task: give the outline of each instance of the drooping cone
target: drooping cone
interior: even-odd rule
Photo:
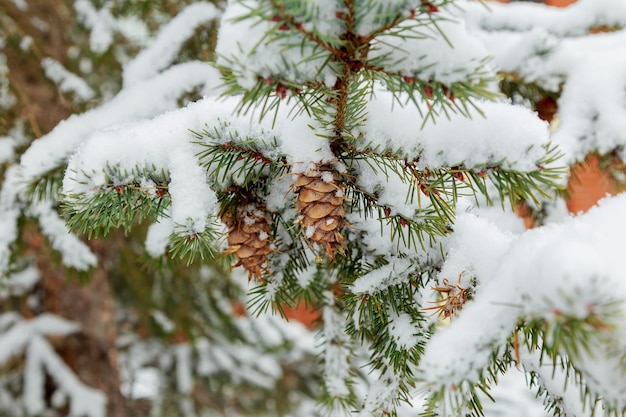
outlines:
[[[270,240],[271,232],[270,222],[267,216],[262,210],[256,209],[252,206],[246,207],[238,207],[226,213],[222,216],[222,220],[227,226],[229,230],[227,239],[229,246],[225,253],[234,255],[238,262],[233,267],[242,266],[248,273],[250,278],[261,279],[264,272],[268,272],[267,263],[267,256],[272,250],[272,245]]]
[[[335,259],[336,252],[344,246],[344,238],[341,232],[344,222],[345,209],[344,205],[345,195],[345,187],[342,183],[336,171],[331,166],[319,166],[297,175],[294,188],[297,195],[296,208],[301,214],[300,222],[304,235],[313,242],[320,244],[331,258]]]

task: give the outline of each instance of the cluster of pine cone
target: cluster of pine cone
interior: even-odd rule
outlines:
[[[295,174],[295,181],[292,187],[296,195],[295,207],[300,216],[296,221],[300,226],[300,236],[310,245],[316,244],[321,246],[329,257],[334,260],[337,253],[342,251],[345,239],[341,232],[345,222],[345,187],[338,173],[329,165],[319,165],[300,173]],[[222,220],[228,228],[228,245],[227,254],[233,254],[237,261],[235,266],[242,266],[248,273],[251,279],[261,279],[263,275],[269,272],[267,258],[274,248],[272,244],[272,234],[271,217],[265,208],[251,204],[244,206],[238,206],[222,215]]]

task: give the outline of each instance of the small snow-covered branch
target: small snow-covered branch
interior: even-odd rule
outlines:
[[[409,273],[413,272],[413,263],[411,259],[395,258],[392,262],[357,278],[352,285],[351,292],[358,294],[373,294],[380,291],[384,291],[387,287],[398,284],[404,281]]]
[[[253,0],[231,1],[222,18],[216,51],[218,55],[217,65],[227,67],[235,72],[239,84],[245,88],[251,88],[258,82],[258,77],[269,78],[275,75],[293,82],[302,83],[323,79],[328,86],[334,85],[338,72],[330,69],[330,53],[308,40],[303,40],[298,31],[292,36],[287,36],[288,32],[281,32],[280,36],[273,35],[268,37],[266,32],[271,32],[278,23],[270,21],[271,16],[256,16],[245,19],[240,18],[256,10],[262,10],[261,2]],[[302,45],[292,49],[293,44]]]
[[[626,70],[626,32],[618,29],[626,26],[626,5],[619,0],[580,0],[565,9],[536,4],[514,3],[503,5],[491,3],[488,10],[475,2],[460,2],[465,12],[461,14],[494,57],[493,64],[501,71],[521,78],[518,83],[532,83],[558,96],[559,124],[551,139],[565,154],[564,162],[569,164],[583,160],[589,152],[604,154],[619,150],[622,157],[625,143],[626,119],[626,104],[623,97],[626,81],[623,75]],[[611,32],[597,34],[589,33],[594,27]],[[593,87],[588,83],[593,78]]]
[[[191,62],[176,65],[156,76],[150,79],[123,90],[110,101],[97,108],[79,115],[74,115],[59,124],[49,133],[36,140],[22,156],[20,164],[23,181],[32,183],[61,164],[68,158],[89,135],[98,130],[114,125],[153,116],[178,107],[178,99],[180,95],[199,87],[204,89],[208,92],[218,83],[219,75],[210,65],[197,62]]]
[[[531,386],[537,386],[538,390],[544,395],[544,402],[547,407],[551,404],[561,411],[567,416],[574,416],[593,415],[593,408],[600,407],[600,403],[587,402],[580,398],[579,392],[574,388],[580,381],[580,374],[571,369],[567,364],[559,364],[555,365],[542,363],[540,352],[530,352],[526,349],[521,349],[524,371],[534,373],[530,378]],[[566,389],[569,385],[570,389]]]
[[[13,160],[15,156],[15,149],[18,144],[16,140],[9,136],[0,136],[0,163],[4,164],[5,163]],[[1,106],[1,101],[2,97],[0,91],[0,108]]]
[[[24,398],[26,409],[30,414],[35,415],[42,413],[45,409],[44,398],[44,390],[45,386],[44,369],[55,382],[58,389],[69,398],[69,415],[73,417],[104,417],[106,413],[106,397],[101,391],[93,389],[83,384],[67,365],[60,358],[45,339],[37,336],[31,340],[26,354],[27,358],[24,386],[25,386]]]
[[[350,397],[351,393],[350,382],[351,384],[351,370],[350,357],[352,356],[349,346],[349,338],[345,331],[345,315],[340,313],[336,308],[333,301],[335,296],[331,293],[326,293],[329,301],[323,309],[322,314],[324,325],[323,329],[324,351],[324,383],[327,393],[332,400],[330,408],[338,410],[341,408],[341,403]]]
[[[17,239],[18,233],[18,228],[17,224],[20,214],[21,204],[17,197],[23,194],[23,185],[20,178],[18,169],[15,165],[8,168],[5,173],[4,178],[0,192],[0,278],[8,272],[10,264],[11,244]]]
[[[476,218],[465,218],[464,226],[457,229],[450,252],[450,270],[444,264],[444,271],[459,270],[464,260],[465,268],[475,272],[480,285],[474,298],[450,325],[436,333],[427,345],[420,366],[422,378],[439,386],[452,387],[466,381],[476,382],[490,363],[494,349],[498,346],[504,348],[519,319],[543,320],[548,331],[546,346],[561,343],[549,329],[563,324],[560,320],[583,321],[585,331],[601,335],[612,346],[623,346],[626,326],[623,304],[626,299],[626,285],[623,279],[623,256],[620,243],[626,231],[626,224],[622,219],[626,201],[626,194],[603,200],[601,205],[574,219],[525,232],[517,237],[504,234],[499,236],[496,228]],[[621,368],[602,366],[585,358],[587,346],[568,346],[566,352],[582,372],[587,372],[598,380],[613,378],[612,372],[623,373]],[[598,395],[607,395],[610,399],[620,398],[622,388],[597,384]],[[581,343],[574,334],[567,343]],[[612,361],[610,354],[597,360]],[[601,280],[603,284],[597,286],[597,280]]]
[[[8,277],[7,282],[0,286],[0,300],[7,298],[5,297],[15,295],[20,296],[26,293],[39,281],[40,277],[39,271],[33,266],[30,266],[23,270],[12,274]]]
[[[534,113],[527,109],[504,102],[492,102],[482,101],[475,103],[480,110],[473,109],[469,110],[469,117],[456,113],[450,114],[448,118],[440,118],[434,123],[428,123],[420,130],[421,116],[416,106],[409,105],[399,108],[392,94],[377,90],[367,108],[370,115],[385,114],[385,117],[369,117],[363,132],[364,140],[383,149],[401,149],[409,160],[419,160],[418,167],[425,168],[464,166],[469,168],[491,166],[501,166],[505,169],[515,170],[524,172],[538,169],[536,163],[545,156],[544,148],[549,142],[549,133],[546,123],[538,119]]]
[[[83,271],[95,266],[97,263],[97,258],[85,243],[84,243],[75,235],[69,232],[64,220],[60,218],[56,211],[45,201],[29,207],[29,212],[38,219],[42,232],[48,239],[54,249],[61,253],[64,265]]]
[[[82,78],[64,68],[62,64],[51,58],[44,58],[41,63],[47,77],[58,85],[59,90],[62,92],[73,92],[79,100],[89,100],[93,98],[95,94],[93,90],[89,86]]]
[[[521,2],[503,5],[493,2],[487,8],[482,4],[471,1],[460,0],[455,3],[464,11],[463,16],[472,28],[478,27],[490,31],[528,31],[534,28],[541,28],[559,36],[578,36],[587,34],[590,28],[601,25],[614,26],[624,26],[626,22],[626,5],[620,0],[579,0],[565,8],[557,8],[547,5]]]
[[[176,344],[173,348],[173,353],[176,363],[176,385],[179,393],[187,395],[191,393],[193,388],[192,354],[191,345],[182,343],[184,344]]]
[[[400,392],[399,383],[398,379],[391,369],[389,368],[373,382],[369,389],[363,408],[358,415],[360,417],[369,417],[375,415],[383,415],[392,410]]]
[[[41,335],[65,335],[78,331],[78,326],[74,323],[53,315],[47,314],[43,314],[29,321],[20,320],[0,335],[0,364],[5,362],[14,355],[21,353],[34,337]]]
[[[74,7],[80,20],[91,30],[90,37],[90,46],[93,51],[97,53],[103,53],[110,47],[113,42],[114,33],[117,28],[117,23],[109,9],[110,4],[98,10],[92,4],[89,0],[75,0]]]
[[[436,21],[438,27],[424,25],[407,19],[390,33],[383,33],[372,42],[371,51],[368,58],[381,60],[385,70],[394,73],[409,77],[419,76],[422,80],[435,80],[448,84],[460,81],[464,81],[469,77],[475,77],[477,73],[490,70],[486,65],[488,53],[481,41],[467,32],[464,21],[448,17]]]
[[[153,41],[150,46],[141,51],[137,56],[124,67],[123,78],[125,87],[129,87],[152,77],[171,65],[185,42],[194,34],[195,30],[205,24],[214,20],[219,17],[220,12],[212,3],[200,2],[188,6],[175,16],[172,20],[162,27],[157,36]]]

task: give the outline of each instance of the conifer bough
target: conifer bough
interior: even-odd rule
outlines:
[[[63,191],[74,215],[110,200],[102,197],[115,189],[107,181],[150,184],[149,171],[167,172],[168,207],[159,207],[158,219],[170,218],[170,239],[163,248],[183,257],[220,244],[218,217],[226,227],[227,250],[255,281],[252,303],[260,312],[305,300],[324,311],[321,329],[324,368],[322,402],[326,415],[355,411],[378,416],[394,414],[401,400],[411,401],[419,385],[426,415],[479,416],[483,410],[479,393],[487,393],[501,372],[526,359],[528,370],[539,363],[533,355],[544,348],[555,366],[562,359],[566,370],[575,369],[576,350],[562,350],[564,341],[580,344],[581,336],[609,328],[612,311],[607,305],[579,318],[566,290],[557,320],[535,303],[530,311],[519,308],[530,287],[512,295],[510,283],[491,262],[474,263],[457,241],[483,232],[497,243],[486,244],[496,257],[513,245],[511,236],[495,230],[461,210],[480,203],[539,202],[559,188],[558,150],[550,144],[548,128],[530,110],[497,99],[496,76],[483,43],[466,30],[453,1],[379,0],[231,0],[223,13],[216,53],[226,98],[208,97],[181,110],[127,128],[121,136],[150,130],[152,143],[164,145],[151,155],[122,156],[113,144],[123,140],[105,132],[108,147],[98,149],[95,139],[88,140],[71,160]],[[132,177],[87,175],[83,168],[132,172]],[[495,299],[499,302],[494,326],[483,325],[482,308],[491,311]],[[359,371],[363,350],[366,364],[380,379],[373,381]],[[441,328],[440,316],[454,319],[448,328]],[[459,342],[470,357],[465,359],[458,351]],[[575,333],[561,333],[573,324]],[[443,314],[429,314],[430,308]]]

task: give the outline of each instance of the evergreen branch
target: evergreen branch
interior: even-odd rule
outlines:
[[[389,208],[379,205],[375,196],[357,189],[349,187],[347,190],[347,195],[352,207],[351,211],[355,211],[363,214],[367,217],[377,217],[381,223],[381,229],[386,223],[391,229],[391,236],[393,240],[397,242],[398,247],[402,245],[409,249],[416,249],[420,248],[424,249],[434,243],[435,236],[446,236],[451,230],[449,223],[442,221],[442,218],[437,214],[437,210],[432,207],[427,208],[417,211],[415,217],[409,218],[405,216],[386,214]]]
[[[596,313],[592,312],[585,317],[581,318],[574,315],[565,314],[555,311],[555,319],[550,321],[544,318],[537,318],[524,323],[520,328],[530,350],[540,349],[543,355],[547,356],[551,361],[553,366],[557,366],[564,354],[572,360],[579,358],[582,352],[593,357],[596,347],[607,343],[607,335],[613,326]]]
[[[373,293],[347,294],[342,298],[349,317],[348,327],[349,333],[359,340],[372,341],[374,350],[384,351],[389,340],[387,332],[389,321],[389,312],[400,313],[407,313],[418,321],[423,321],[423,314],[420,307],[416,304],[415,300],[417,293],[415,282],[403,282],[396,285],[392,285]],[[400,360],[396,365],[402,365]]]
[[[362,37],[361,42],[367,44],[374,40],[378,36],[383,33],[388,31],[396,27],[401,23],[411,18],[411,15],[405,16],[397,12],[389,21],[385,22],[383,21],[381,26],[378,27],[372,31],[368,34]],[[362,15],[367,15],[367,11],[365,11]],[[376,17],[380,17],[380,12]]]
[[[212,131],[205,129],[201,132],[193,132],[200,141],[196,142],[204,149],[196,155],[215,183],[226,189],[234,182],[244,187],[254,187],[261,183],[269,183],[269,181],[260,181],[265,178],[276,178],[285,174],[288,169],[286,159],[282,156],[271,158],[266,156],[267,151],[275,147],[275,144],[268,144],[261,140],[253,138],[239,138],[236,132],[228,130],[228,126],[215,126]]]
[[[398,10],[396,4],[387,5],[388,10],[379,10],[375,15],[374,24],[379,26],[363,37],[362,42],[369,43],[380,35],[391,31],[396,28],[402,23],[406,21],[410,21],[414,22],[418,25],[428,25],[436,19],[443,19],[443,17],[436,15],[440,8],[452,3],[455,0],[441,0],[439,1],[422,1],[421,5],[408,11]],[[359,7],[361,16],[371,15],[374,7],[382,8],[386,5],[371,1],[367,4],[360,4]],[[355,19],[358,25],[363,17]]]
[[[556,416],[565,415],[565,409],[570,407],[562,398],[570,383],[579,389],[580,399],[580,407],[594,413],[598,402],[601,400],[605,415],[623,415],[623,402],[619,401],[615,403],[592,390],[585,381],[588,377],[593,380],[593,374],[586,376],[584,366],[590,359],[612,358],[622,372],[626,372],[621,355],[621,341],[615,338],[615,328],[620,325],[622,317],[621,302],[614,300],[610,300],[595,304],[582,317],[577,310],[570,312],[563,312],[554,308],[527,320],[521,319],[517,325],[524,342],[523,346],[529,354],[530,361],[523,361],[531,375],[529,387],[537,387],[539,396],[543,396],[545,408]],[[574,292],[562,295],[564,301],[574,307],[581,294],[581,290],[574,288]],[[544,372],[544,358],[548,361],[552,371]],[[585,296],[589,296],[588,291],[584,291]]]
[[[370,357],[370,366],[383,374],[390,372],[394,375],[396,390],[391,406],[395,407],[402,401],[410,402],[410,390],[414,383],[414,377],[413,368],[419,363],[427,338],[424,328],[421,324],[424,320],[423,312],[416,301],[417,292],[423,278],[420,273],[414,274],[410,273],[402,282],[371,293],[348,293],[341,298],[348,315],[346,331],[352,338],[362,344],[369,344],[371,352]],[[410,317],[411,322],[416,324],[416,339],[416,343],[409,346],[399,343],[390,332],[393,318],[402,315]],[[389,410],[378,410],[395,414],[395,409]]]
[[[331,92],[331,91],[324,83],[318,82],[316,83],[307,83],[307,88],[305,92],[296,95],[298,102],[298,106],[294,106],[289,115],[295,117],[300,116],[303,112],[310,116],[314,116],[323,126],[327,126],[332,119],[331,112],[325,105]]]
[[[202,233],[185,231],[183,226],[179,225],[177,228],[183,229],[172,234],[170,237],[168,245],[168,254],[171,259],[183,258],[187,258],[187,265],[191,265],[198,256],[202,262],[216,257],[218,253],[217,246],[217,242],[221,235],[218,231],[218,226],[217,222],[213,222],[213,224],[209,224]]]
[[[30,200],[34,203],[42,201],[58,200],[60,193],[63,179],[65,172],[65,165],[61,165],[56,168],[48,172],[39,178],[39,180],[29,186],[26,191],[26,198]]]
[[[228,96],[239,95],[241,99],[234,111],[238,114],[246,114],[253,110],[259,110],[259,120],[265,119],[273,110],[275,119],[279,107],[284,100],[288,106],[293,98],[295,98],[300,101],[301,97],[305,97],[309,95],[308,90],[314,91],[320,84],[316,82],[308,82],[304,83],[292,80],[279,76],[272,76],[265,78],[258,76],[256,84],[250,88],[244,88],[239,84],[237,75],[233,68],[237,68],[237,63],[230,61],[228,66],[218,66],[218,70],[222,73],[222,80],[224,84],[224,89],[223,96]],[[309,59],[313,59],[313,55],[309,55]],[[224,60],[228,61],[225,57]]]
[[[450,385],[443,382],[439,384],[430,383],[429,394],[424,412],[419,415],[425,417],[484,417],[481,395],[483,395],[491,401],[495,401],[490,392],[490,387],[498,383],[498,378],[505,373],[513,362],[510,349],[503,350],[499,347],[492,347],[491,359],[489,365],[484,369],[478,371],[478,378],[474,380],[465,380]]]
[[[416,69],[414,75],[409,75],[387,71],[380,65],[385,63],[384,56],[379,64],[377,61],[369,62],[365,65],[365,70],[372,73],[370,77],[378,78],[394,96],[399,104],[404,108],[410,101],[422,115],[422,103],[426,103],[428,112],[423,118],[422,128],[430,117],[434,124],[438,109],[442,111],[447,115],[449,111],[471,117],[468,105],[482,113],[473,100],[477,98],[493,100],[501,96],[491,90],[490,85],[494,80],[486,71],[480,71],[472,82],[464,81],[455,82],[449,85],[440,81],[431,79],[425,80],[419,77],[420,73],[427,70],[429,66]]]
[[[122,227],[127,234],[135,223],[148,219],[153,221],[165,214],[165,210],[171,203],[167,185],[169,181],[165,173],[157,174],[150,170],[136,171],[130,174],[122,174],[116,169],[109,166],[109,171],[106,175],[106,185],[93,190],[89,194],[73,195],[66,196],[62,204],[62,211],[67,220],[68,227],[80,234],[87,234],[88,238],[106,236],[112,229]],[[125,177],[126,182],[119,181],[120,177]]]
[[[563,189],[560,179],[567,173],[568,168],[564,166],[554,166],[555,162],[561,157],[561,154],[555,146],[546,145],[545,150],[546,152],[543,158],[536,163],[538,169],[527,172],[522,172],[511,170],[507,170],[497,166],[490,168],[486,167],[478,172],[469,174],[472,184],[477,184],[481,182],[477,177],[486,176],[495,186],[499,194],[501,201],[509,200],[513,208],[519,200],[527,201],[531,201],[539,206],[539,198],[551,199],[554,196],[549,193]]]
[[[300,231],[295,227],[292,220],[288,221],[276,213],[272,222],[274,227],[273,234],[277,238],[273,241],[277,250],[270,255],[270,273],[251,292],[250,310],[257,316],[270,310],[276,312],[285,317],[284,306],[293,307],[302,300],[311,306],[318,305],[323,298],[323,293],[328,287],[322,265],[314,263],[302,240],[298,235]],[[300,278],[302,274],[311,274],[312,278],[308,280],[305,289],[301,285]]]
[[[441,386],[438,391],[432,393],[429,399],[425,409],[419,416],[423,417],[484,417],[483,406],[478,392],[488,393],[487,387],[480,384],[471,383],[467,381],[463,382],[452,389],[447,389]]]
[[[403,152],[399,150],[394,151],[387,149],[382,150],[375,148],[358,149],[350,145],[343,145],[347,157],[345,158],[354,170],[355,162],[364,161],[374,174],[382,173],[388,180],[391,174],[395,176],[403,183],[409,186],[405,202],[410,205],[417,203],[417,209],[428,219],[430,208],[434,209],[437,215],[449,222],[453,221],[454,215],[452,203],[448,197],[458,195],[457,187],[461,187],[461,184],[456,184],[454,175],[444,176],[448,171],[444,168],[436,171],[432,170],[420,170],[416,168],[417,160],[409,160],[399,155]],[[423,196],[429,199],[431,205],[426,205],[421,202]],[[368,200],[372,202],[376,201],[376,196],[371,196]],[[354,190],[355,194],[363,192]],[[453,189],[449,190],[451,183]],[[448,181],[443,180],[448,177]]]
[[[324,371],[323,388],[325,394],[322,398],[322,403],[334,416],[337,410],[347,411],[356,408],[356,396],[352,388],[354,373],[352,359],[355,355],[352,349],[352,344],[344,326],[346,319],[345,314],[337,304],[333,293],[328,291],[322,313],[324,326],[321,330],[322,343],[324,344],[323,354]]]
[[[551,413],[554,417],[566,417],[569,415],[565,410],[562,397],[558,395],[556,395],[546,388],[542,377],[536,372],[532,371],[528,373],[527,385],[531,388],[535,387],[537,392],[536,396],[539,398],[543,397],[544,406],[546,411]],[[567,364],[562,366],[565,368],[565,380],[569,380],[572,376],[582,382],[580,373],[571,367],[570,363]],[[585,397],[587,398],[588,393],[584,393]]]
[[[277,13],[269,18],[273,21],[277,21],[277,25],[282,22],[282,25],[287,25],[287,27],[300,33],[308,40],[330,52],[332,55],[337,56],[341,54],[340,46],[340,42],[337,42],[337,46],[333,46],[330,42],[325,41],[312,32],[304,30],[302,23],[308,21],[307,17],[311,17],[312,13],[293,13],[293,10],[287,10],[284,3],[276,0],[268,0]],[[302,21],[300,22],[296,20],[294,14],[301,15]],[[282,26],[278,27],[282,29],[286,27]],[[301,2],[300,7],[303,2]]]

